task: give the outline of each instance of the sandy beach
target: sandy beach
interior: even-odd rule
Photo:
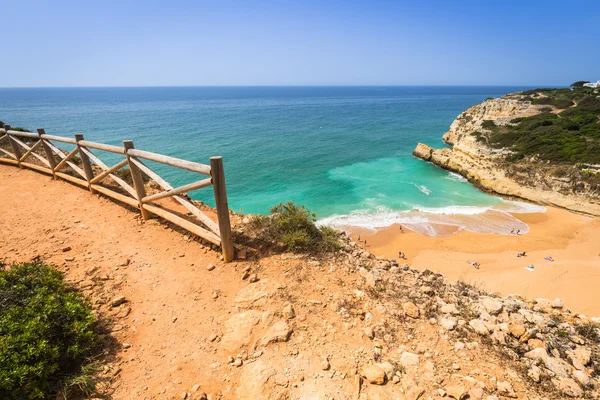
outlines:
[[[558,208],[548,208],[545,213],[512,214],[530,226],[528,234],[516,235],[483,234],[461,231],[451,236],[429,237],[404,229],[401,233],[398,224],[375,231],[366,229],[348,228],[354,241],[360,235],[362,241],[367,240],[366,250],[376,255],[397,258],[399,250],[406,254],[406,260],[398,259],[418,269],[429,269],[440,273],[452,280],[460,280],[503,295],[518,294],[530,299],[541,297],[553,299],[560,297],[572,311],[590,316],[600,316],[600,297],[598,290],[600,286],[600,219],[576,214]],[[478,270],[469,263],[476,262],[481,265]],[[526,257],[517,257],[518,252],[527,252]],[[547,261],[544,257],[552,257],[555,261]],[[533,270],[526,269],[530,264],[534,266]]]

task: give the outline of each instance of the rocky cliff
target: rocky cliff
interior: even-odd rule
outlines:
[[[557,115],[562,109],[544,104],[532,104],[531,97],[520,94],[512,94],[499,98],[489,99],[468,109],[459,115],[441,139],[453,148],[434,149],[420,142],[413,152],[414,156],[461,175],[480,188],[501,195],[515,197],[546,205],[555,206],[592,215],[600,215],[600,205],[597,186],[582,179],[582,166],[568,163],[555,163],[531,157],[518,160],[511,160],[512,150],[508,147],[493,146],[489,145],[490,138],[494,133],[489,127],[496,131],[513,126],[516,120],[550,112]],[[583,174],[587,177],[600,177],[597,164],[584,167]]]

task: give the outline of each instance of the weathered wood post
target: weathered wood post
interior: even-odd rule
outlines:
[[[42,127],[37,129],[38,136],[41,141],[42,146],[45,152],[47,158],[50,165],[50,169],[52,170],[52,174],[55,179],[55,174],[54,170],[57,164],[53,153],[50,147],[46,141],[42,138],[42,135],[45,135],[45,131]]]
[[[140,210],[143,220],[148,220],[150,216],[148,211],[143,207],[142,199],[146,197],[146,193],[142,176],[141,170],[132,162],[127,150],[134,149],[133,141],[129,140],[124,140],[123,143],[125,150],[125,154],[128,164],[136,193],[139,206]]]
[[[5,123],[4,128],[5,130],[12,147],[14,153],[18,164],[19,168],[23,168],[21,164],[21,160],[22,154],[21,150],[18,144],[8,132],[11,128],[11,126]]]
[[[224,172],[222,158],[221,156],[210,157],[211,174],[213,185],[215,202],[217,213],[223,257],[225,262],[231,262],[234,258],[234,251],[232,239],[228,204]]]
[[[74,134],[75,138],[77,147],[79,152],[80,159],[81,159],[88,186],[89,191],[93,194],[96,192],[91,188],[91,181],[94,177],[93,171],[91,165],[89,157],[82,149],[82,147],[79,143],[79,141],[84,140],[83,134]]]

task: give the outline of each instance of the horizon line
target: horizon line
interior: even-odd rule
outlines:
[[[98,85],[84,86],[0,86],[0,89],[82,89],[105,88],[284,88],[282,87],[292,88],[338,87],[373,88],[382,87],[524,87],[569,87],[568,85],[542,84],[534,85],[536,84],[413,84],[386,84],[362,85],[358,84],[354,85],[336,84],[310,85],[285,85],[280,85],[134,85],[128,86],[112,85],[102,86]]]

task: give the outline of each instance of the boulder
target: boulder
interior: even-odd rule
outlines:
[[[551,380],[555,385],[561,392],[567,396],[572,397],[580,397],[584,394],[581,388],[573,379],[567,378],[559,378]]]
[[[235,353],[239,351],[242,347],[246,346],[250,343],[252,334],[255,328],[259,323],[261,319],[261,313],[256,311],[247,311],[233,315],[225,324],[226,332],[222,337],[221,342],[222,347],[228,352]]]
[[[477,333],[481,335],[487,334],[489,333],[488,329],[481,319],[474,319],[469,322],[469,326]]]
[[[408,352],[403,352],[400,358],[399,363],[403,369],[405,371],[409,371],[413,369],[418,366],[419,362],[419,356],[416,354]]]
[[[495,298],[489,297],[484,297],[482,301],[482,304],[488,313],[492,315],[497,315],[502,311],[503,305],[501,300]]]
[[[280,342],[284,342],[288,340],[292,332],[292,330],[289,326],[285,321],[281,320],[273,324],[267,331],[261,341],[261,345],[265,346],[271,343]]]
[[[505,381],[498,381],[496,385],[497,390],[500,395],[511,398],[516,398],[518,397],[515,392],[512,386],[509,382]]]
[[[456,319],[454,318],[440,318],[439,323],[442,328],[448,331],[452,330],[456,327],[457,323]]]
[[[384,370],[375,365],[370,364],[363,367],[361,371],[362,376],[370,383],[373,384],[381,385],[385,383],[386,377]]]

